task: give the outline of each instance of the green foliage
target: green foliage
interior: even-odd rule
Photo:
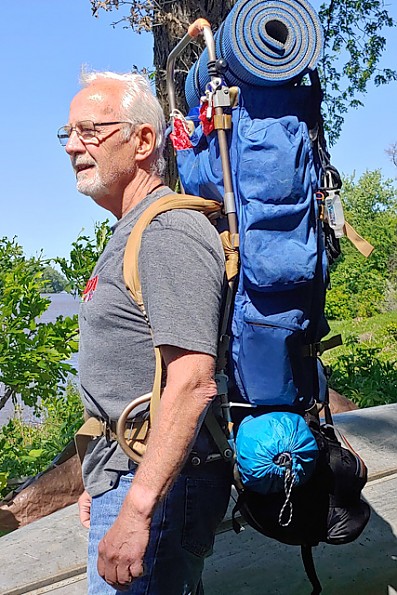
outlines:
[[[59,391],[59,385],[65,382],[70,373],[75,373],[74,368],[66,362],[77,349],[77,322],[76,317],[57,318],[56,322],[47,324],[39,322],[39,318],[47,309],[50,301],[41,295],[43,288],[43,270],[45,265],[40,258],[25,259],[21,248],[14,239],[1,238],[0,243],[0,380],[5,386],[4,394],[0,398],[0,409],[10,397],[14,397],[19,394],[25,404],[34,406],[39,398],[47,398],[56,395]]]
[[[379,170],[371,172],[367,170],[356,183],[353,176],[345,178],[341,194],[344,206],[345,216],[351,225],[376,248],[366,260],[345,237],[341,241],[342,255],[331,269],[331,288],[327,295],[326,314],[330,319],[341,319],[370,316],[393,307],[392,295],[397,286],[397,191],[391,180],[384,180]]]
[[[42,274],[43,288],[43,292],[48,293],[58,293],[64,290],[66,286],[67,281],[63,275],[62,275],[50,265],[47,265],[43,270]]]
[[[108,224],[108,220],[101,223],[96,223],[95,228],[95,236],[93,240],[87,236],[80,234],[77,239],[72,245],[72,249],[70,253],[70,260],[63,258],[58,258],[54,260],[60,267],[67,280],[66,290],[75,295],[81,295],[87,282],[98,259],[109,239],[111,234]]]
[[[42,402],[39,409],[42,416],[42,422],[34,425],[23,421],[20,415],[15,417],[0,429],[0,497],[4,497],[10,490],[10,481],[31,477],[46,469],[54,459],[72,439],[83,419],[83,409],[78,392],[73,384],[69,383],[63,395],[58,397],[50,397]]]
[[[380,62],[386,48],[385,29],[396,27],[395,23],[388,13],[382,0],[329,0],[322,4],[319,13],[324,28],[325,38],[325,46],[321,66],[321,73],[323,82],[326,128],[331,145],[339,138],[345,115],[349,108],[356,108],[364,104],[357,98],[366,92],[371,81],[377,86],[397,80],[397,71],[389,68],[379,68]]]
[[[385,361],[381,359],[380,355],[382,348],[378,346],[371,346],[360,343],[358,338],[352,335],[346,341],[347,352],[339,357],[334,364],[331,380],[332,387],[340,393],[356,402],[361,407],[366,407],[397,402],[397,360]]]
[[[391,323],[386,326],[386,330],[387,334],[391,336],[396,342],[397,340],[397,322],[393,323]]]
[[[397,311],[381,314],[370,318],[338,321],[331,322],[331,335],[341,333],[343,338],[343,345],[324,353],[322,358],[327,365],[331,366],[333,372],[330,381],[331,387],[354,401],[361,407],[385,404],[397,401]]]
[[[0,396],[0,410],[9,399],[19,395],[23,403],[34,407],[36,414],[43,416],[43,422],[35,425],[24,422],[21,417],[16,416],[0,429],[0,496],[4,496],[10,489],[9,483],[12,479],[34,475],[45,469],[71,439],[82,422],[82,405],[75,387],[65,382],[76,372],[68,361],[78,348],[78,328],[77,317],[58,317],[55,322],[41,323],[40,318],[50,305],[50,300],[41,294],[48,289],[48,281],[52,274],[45,261],[40,258],[25,259],[21,246],[13,239],[1,238],[0,243],[0,381],[4,386],[4,394]],[[94,240],[81,234],[73,245],[69,262],[65,259],[58,259],[68,282],[68,288],[76,293],[82,290],[92,270],[110,235],[110,231],[106,223],[96,224]]]

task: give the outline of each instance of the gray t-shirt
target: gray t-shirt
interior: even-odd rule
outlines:
[[[130,401],[151,391],[155,368],[153,342],[147,323],[125,287],[123,276],[124,249],[131,230],[141,214],[153,201],[172,191],[162,189],[148,196],[113,226],[113,234],[95,268],[83,297],[79,314],[80,333],[79,370],[82,399],[89,414],[104,419],[116,420]],[[216,356],[221,294],[224,272],[223,251],[218,233],[205,216],[200,213],[188,210],[178,210],[160,214],[144,232],[139,259],[139,267],[144,303],[151,325],[156,346],[167,344]],[[117,481],[120,472],[128,471],[132,464],[116,443],[101,437],[90,442],[83,465],[83,476],[86,489],[93,497],[111,489]]]

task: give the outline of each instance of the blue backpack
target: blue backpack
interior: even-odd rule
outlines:
[[[231,177],[238,225],[240,265],[228,327],[228,398],[234,424],[236,455],[236,486],[240,495],[235,509],[257,530],[280,541],[301,546],[305,567],[316,594],[321,591],[311,555],[311,547],[321,541],[344,544],[358,537],[369,519],[369,507],[359,498],[366,479],[366,468],[355,452],[347,449],[334,432],[328,404],[328,372],[318,357],[324,350],[341,344],[340,336],[323,341],[329,330],[324,311],[330,264],[340,253],[337,232],[344,226],[337,208],[341,177],[331,164],[324,137],[321,110],[322,91],[315,66],[322,49],[322,35],[318,17],[306,0],[239,0],[215,36],[216,61],[209,61],[207,48],[187,75],[185,93],[190,110],[185,119],[179,112],[173,114],[173,139],[181,185],[187,194],[224,202],[224,178],[216,127],[226,128]],[[319,426],[318,409],[325,407],[327,430]],[[219,125],[213,110],[221,105],[225,115]],[[216,88],[212,84],[214,75],[219,79]],[[221,233],[224,226],[222,220],[218,224]]]
[[[319,127],[321,94],[317,78],[314,74],[312,85],[269,88],[248,88],[239,91],[238,104],[232,110],[232,123],[229,140],[229,151],[236,201],[240,246],[240,275],[235,297],[231,333],[232,374],[236,383],[238,397],[255,406],[274,408],[288,408],[303,413],[316,400],[321,400],[317,356],[321,339],[330,331],[324,316],[325,292],[328,281],[328,263],[324,230],[318,197],[327,164],[321,162],[320,131]],[[190,138],[193,147],[177,151],[177,162],[181,183],[186,193],[222,201],[223,181],[216,132],[205,136],[196,108],[186,118],[195,125]],[[328,241],[336,242],[329,227]]]

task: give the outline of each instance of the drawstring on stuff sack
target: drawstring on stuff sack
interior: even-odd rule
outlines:
[[[275,464],[281,467],[285,467],[284,482],[284,491],[286,499],[280,511],[279,518],[279,524],[283,527],[287,527],[291,523],[293,512],[293,505],[290,499],[293,486],[294,486],[296,475],[292,470],[292,457],[290,452],[284,452],[279,454],[275,460],[274,459]],[[283,518],[284,514],[289,509],[289,514],[287,522],[283,522]]]
[[[295,481],[296,475],[292,470],[292,457],[290,452],[283,452],[274,460],[275,464],[281,467],[285,467],[284,482],[284,490],[286,499],[280,511],[279,518],[279,523],[282,527],[286,527],[291,523],[293,512],[293,505],[291,501],[291,494]],[[312,552],[312,546],[308,545],[301,545],[301,557],[307,576],[311,583],[313,588],[311,595],[318,595],[323,591],[315,569]],[[287,521],[283,523],[283,515],[289,509],[289,516]]]
[[[291,495],[292,489],[295,483],[296,474],[292,470],[292,457],[290,452],[283,452],[274,460],[275,464],[285,468],[284,481],[284,490],[286,499],[280,511],[279,518],[279,523],[282,527],[286,527],[291,523],[293,512],[293,505],[291,501]],[[318,595],[323,591],[315,569],[312,552],[312,546],[308,545],[301,545],[301,557],[307,576],[311,583],[313,588],[311,595]],[[283,522],[284,513],[289,509],[289,516],[287,521]]]

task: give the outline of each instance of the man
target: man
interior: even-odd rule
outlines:
[[[125,288],[122,271],[125,245],[132,227],[145,209],[157,199],[172,192],[162,184],[164,129],[164,116],[145,79],[139,75],[117,75],[113,73],[92,73],[83,75],[83,87],[71,104],[68,124],[57,133],[70,158],[76,177],[78,189],[117,217],[112,236],[93,272],[81,304],[79,368],[82,398],[88,414],[113,424],[129,402],[151,390],[155,368],[153,343],[160,348],[167,373],[159,410],[151,430],[144,459],[137,469],[107,433],[90,442],[83,463],[84,492],[79,503],[81,522],[89,528],[88,582],[90,595],[114,593],[114,589],[132,594],[183,595],[202,593],[201,575],[205,556],[211,553],[215,529],[225,514],[230,492],[230,468],[222,460],[193,466],[191,451],[201,454],[194,459],[204,461],[214,449],[209,436],[201,425],[206,411],[217,392],[214,377],[221,290],[224,272],[223,253],[217,231],[202,214],[191,211],[172,211],[157,217],[143,234],[139,265],[144,303],[151,329]]]

